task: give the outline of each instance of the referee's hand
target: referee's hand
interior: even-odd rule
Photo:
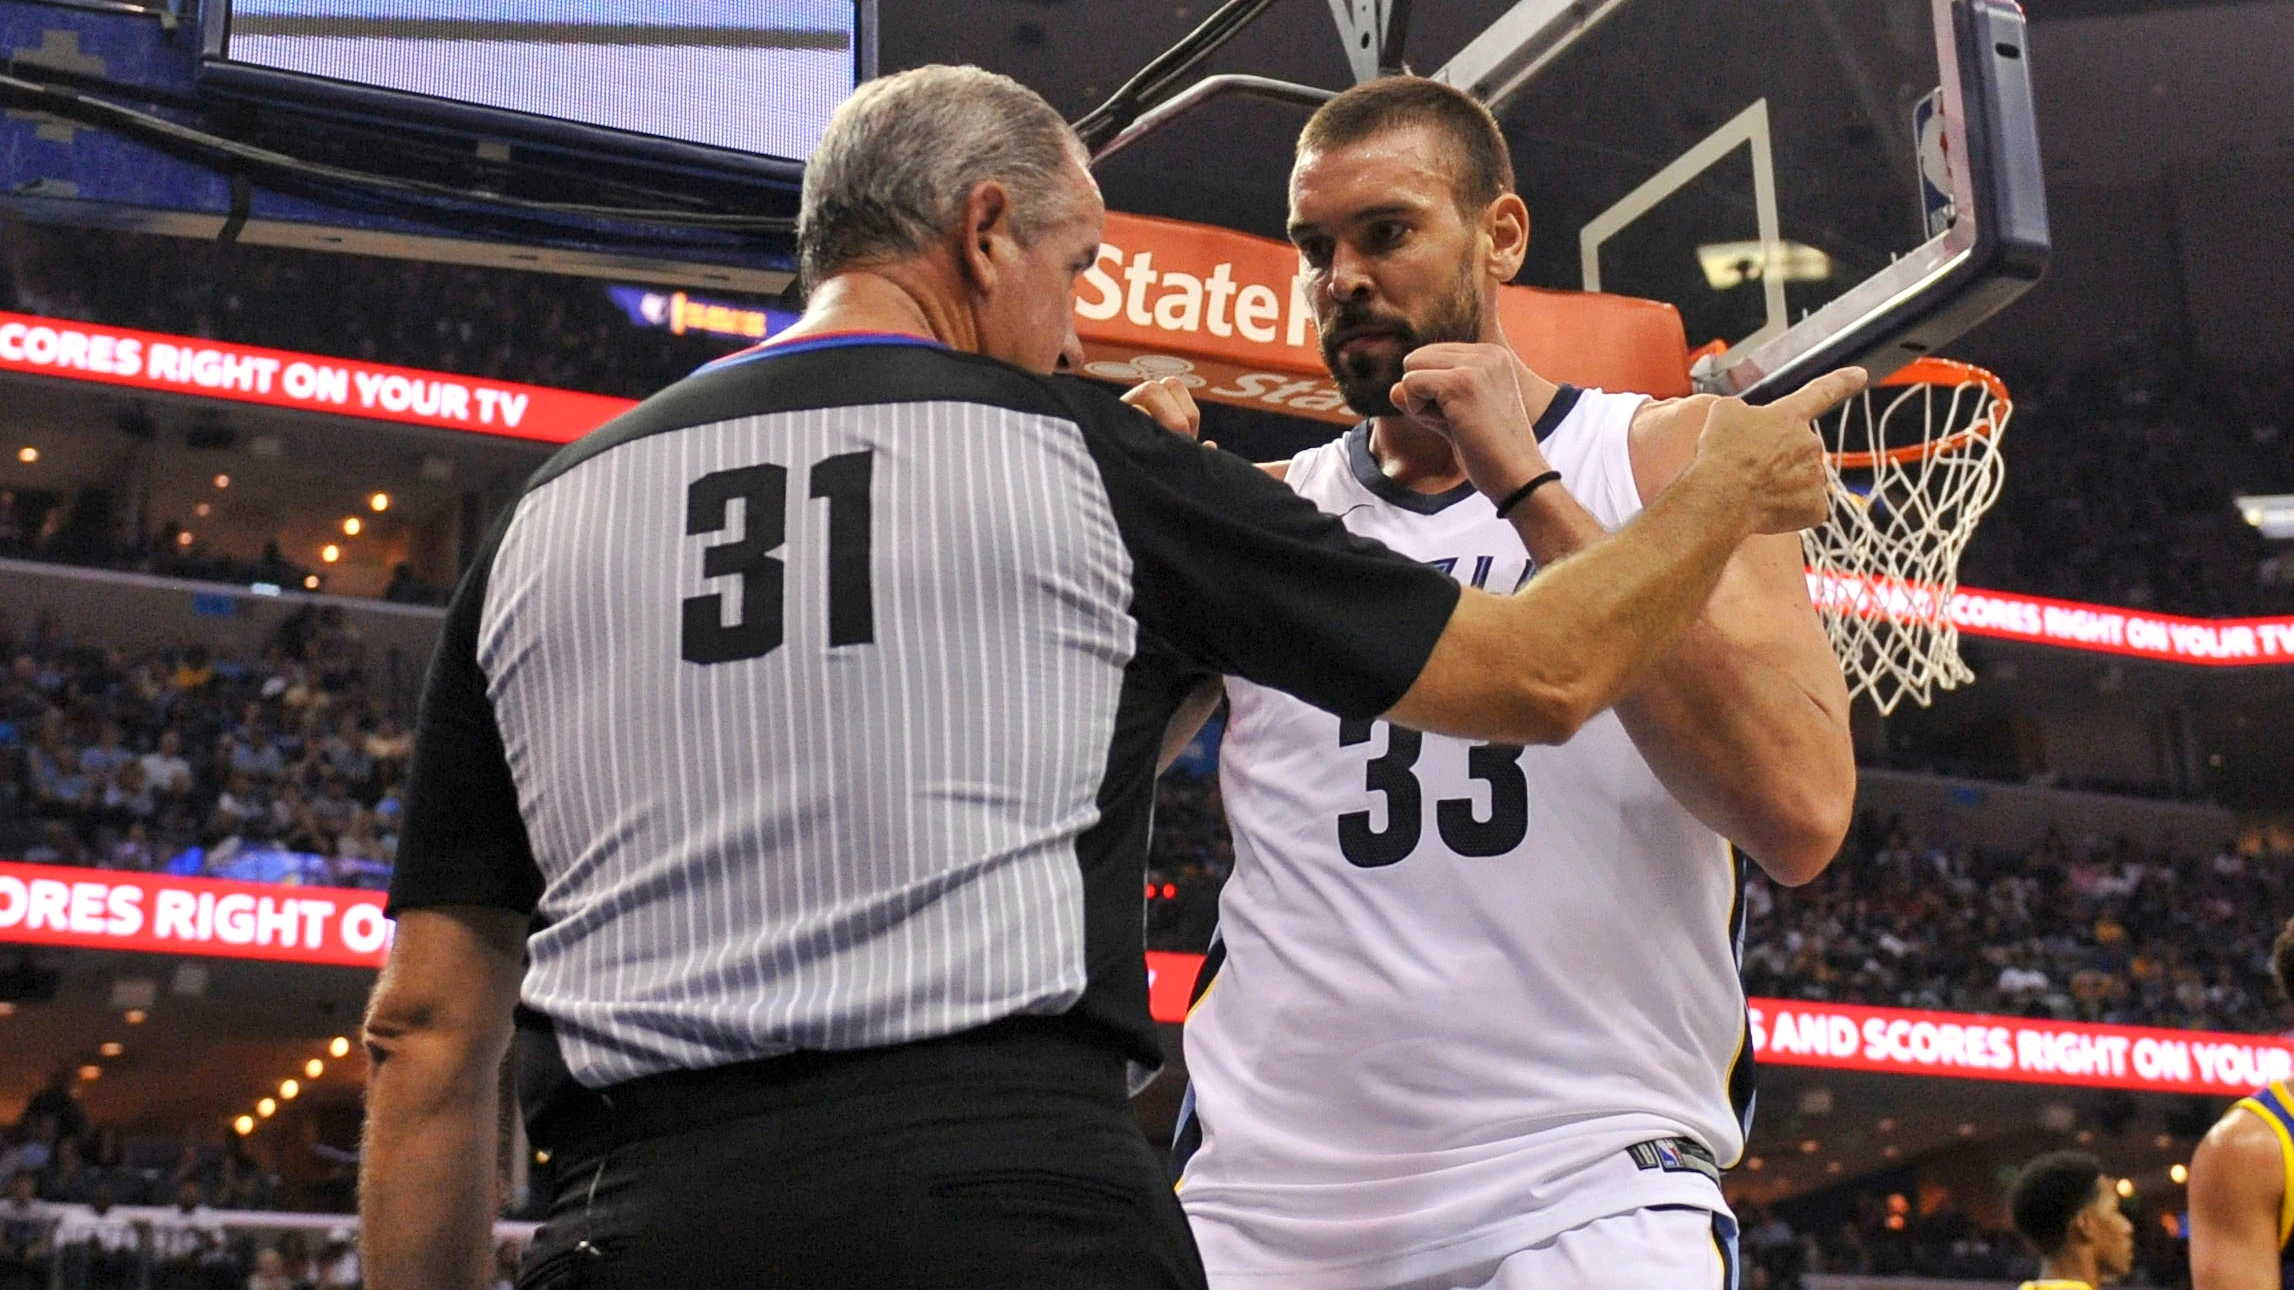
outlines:
[[[1199,438],[1201,413],[1187,386],[1176,377],[1160,377],[1144,381],[1121,396],[1123,402],[1141,410],[1166,429],[1191,439]]]

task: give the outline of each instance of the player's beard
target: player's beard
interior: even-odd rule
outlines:
[[[1318,321],[1323,356],[1349,407],[1362,415],[1373,417],[1401,415],[1391,400],[1391,390],[1403,375],[1403,360],[1416,348],[1435,343],[1472,343],[1480,340],[1483,307],[1482,284],[1473,264],[1464,264],[1456,280],[1423,321],[1418,323],[1365,306],[1342,304]],[[1400,343],[1387,352],[1357,350],[1342,359],[1329,339],[1346,330],[1367,325],[1390,329]]]

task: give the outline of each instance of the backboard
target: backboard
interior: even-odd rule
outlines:
[[[2010,0],[1659,0],[1521,0],[1433,74],[1489,102],[1505,129],[1533,224],[1532,252],[1520,280],[1532,286],[1597,290],[1665,301],[1680,309],[1691,345],[1720,340],[1726,349],[1698,366],[1699,388],[1762,399],[1848,361],[1883,375],[1953,340],[2026,289],[2044,267],[2049,242],[2020,11]]]

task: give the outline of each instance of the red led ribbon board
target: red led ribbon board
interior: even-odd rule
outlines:
[[[1340,407],[1288,284],[1296,256],[1286,247],[1237,234],[1133,216],[1110,216],[1109,240],[1077,300],[1078,324],[1094,374],[1118,383],[1179,371],[1198,398],[1246,404],[1281,415],[1353,418]],[[0,370],[553,443],[572,442],[635,404],[615,397],[0,312]],[[2206,620],[1960,587],[1951,598],[1950,616],[1962,633],[2155,660],[2217,666],[2294,664],[2294,617]],[[1641,332],[1678,326],[1661,306],[1615,298],[1509,288],[1509,332],[1526,354],[1581,383],[1652,389],[1655,369],[1602,370],[1603,355],[1656,353]],[[1934,595],[1930,587],[1810,574],[1810,593],[1821,604],[1858,613],[1901,616]],[[1164,308],[1173,293],[1201,292],[1211,283],[1208,305]],[[1143,270],[1160,263],[1151,283]]]
[[[1756,1059],[1763,1064],[2190,1094],[2243,1095],[2264,1084],[2294,1077],[2294,1042],[2283,1037],[2120,1026],[1754,998],[1748,1005]],[[1150,1001],[1156,1021],[1182,1023],[1201,956],[1150,952]]]
[[[0,942],[380,968],[394,926],[384,915],[382,892],[253,883],[41,865],[0,863]]]
[[[606,396],[32,316],[0,313],[0,370],[141,389],[557,443],[573,441],[635,404]]]
[[[2294,618],[2202,619],[1963,587],[1952,595],[1948,614],[1960,632],[1970,635],[2079,649],[2159,661],[2220,666],[2280,665],[2294,662]],[[1916,584],[1879,582],[1811,572],[1808,576],[1810,595],[1821,606],[1870,616],[1901,617],[1932,607],[1933,589]]]
[[[2075,1023],[1755,998],[1749,1007],[1755,1056],[1766,1064],[2175,1093],[2241,1095],[2265,1083],[2294,1077],[2294,1043],[2285,1038]],[[0,862],[0,942],[380,968],[393,931],[380,892],[251,883]],[[1158,1022],[1183,1023],[1202,955],[1150,951],[1146,956],[1151,1012]]]
[[[1757,1060],[1770,1064],[2191,1094],[2243,1095],[2264,1084],[2294,1076],[2294,1043],[2283,1037],[2134,1027],[1764,999],[1749,1004]]]

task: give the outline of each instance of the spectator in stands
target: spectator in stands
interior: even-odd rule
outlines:
[[[122,829],[150,820],[156,812],[157,804],[145,782],[139,761],[130,759],[119,763],[106,779],[95,815],[99,822]]]
[[[112,1190],[107,1184],[97,1183],[84,1205],[63,1209],[53,1237],[63,1285],[70,1290],[125,1290],[138,1284],[140,1238],[132,1221],[115,1211]]]
[[[242,771],[232,771],[224,789],[217,797],[209,817],[208,831],[219,839],[240,834],[250,821],[268,819],[270,807],[268,801],[256,791],[251,776]]]
[[[353,1230],[344,1226],[330,1229],[326,1243],[317,1259],[315,1285],[317,1290],[358,1290],[362,1280],[362,1270]]]
[[[2122,1211],[2114,1184],[2093,1156],[2083,1152],[2062,1151],[2037,1157],[2020,1170],[2010,1196],[2010,1209],[2016,1229],[2042,1256],[2041,1283],[2092,1290],[2125,1278],[2133,1270],[2134,1227]],[[2040,1283],[2027,1283],[2026,1290]]]
[[[86,1161],[80,1138],[68,1136],[59,1141],[53,1159],[41,1175],[40,1193],[44,1199],[61,1204],[83,1204],[89,1202],[98,1183],[95,1171]]]
[[[53,1160],[57,1136],[57,1121],[55,1115],[27,1108],[12,1132],[6,1151],[0,1151],[0,1174],[12,1178],[20,1172],[37,1177]]]
[[[92,777],[108,778],[115,772],[135,760],[135,756],[120,744],[121,732],[116,724],[107,722],[103,727],[97,743],[82,751],[80,761],[82,771]]]
[[[182,742],[180,732],[171,727],[161,731],[153,751],[144,755],[140,762],[145,781],[152,791],[165,797],[179,799],[188,797],[193,786],[191,765],[182,755]]]
[[[89,1131],[89,1120],[79,1100],[76,1069],[68,1064],[55,1069],[48,1083],[29,1098],[21,1119],[30,1124],[44,1118],[52,1123],[52,1142],[83,1137]]]
[[[33,786],[42,814],[56,818],[77,815],[90,809],[95,804],[95,779],[84,771],[80,753],[62,744],[60,738],[47,738],[33,750]]]
[[[439,590],[422,582],[415,577],[410,566],[404,562],[394,565],[391,577],[382,594],[383,600],[401,603],[424,604],[442,604],[445,598]]]
[[[2044,994],[2051,984],[2046,974],[2028,966],[2026,954],[2019,951],[2011,955],[2009,964],[2000,970],[1995,987],[2004,999],[2021,999]]]
[[[328,604],[320,612],[318,629],[307,656],[315,668],[320,688],[331,694],[348,688],[364,669],[364,646],[358,629],[346,617],[340,605]]]
[[[219,741],[217,759],[232,771],[261,781],[277,781],[285,772],[284,758],[265,724],[258,722],[221,737]],[[250,704],[258,713],[261,705]]]
[[[246,1282],[246,1290],[301,1290],[297,1282],[290,1272],[287,1261],[279,1248],[267,1245],[257,1253],[254,1268]]]
[[[130,825],[122,839],[115,847],[105,867],[122,870],[147,872],[158,868],[160,859],[153,848],[148,828],[141,822]]]
[[[184,1177],[177,1180],[173,1207],[165,1219],[152,1223],[153,1290],[235,1290],[228,1237],[215,1212],[205,1205],[201,1186],[195,1178]]]
[[[9,1176],[7,1197],[0,1201],[0,1290],[46,1290],[49,1280],[48,1265],[51,1249],[52,1214],[48,1205],[36,1197],[36,1177],[30,1170],[18,1170]]]

